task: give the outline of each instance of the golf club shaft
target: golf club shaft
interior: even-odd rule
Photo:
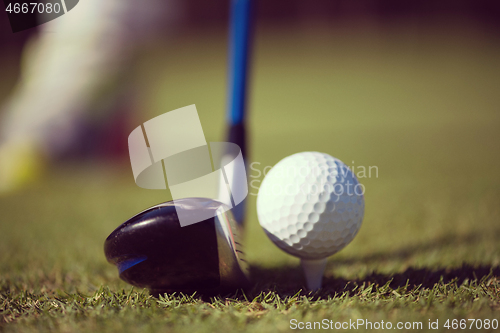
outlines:
[[[244,161],[246,161],[247,154],[245,117],[246,113],[247,101],[249,62],[251,42],[252,4],[252,0],[232,0],[231,5],[229,37],[229,65],[228,92],[227,111],[228,133],[227,141],[237,144],[241,149]],[[246,199],[233,209],[234,215],[237,222],[243,227],[246,202]]]

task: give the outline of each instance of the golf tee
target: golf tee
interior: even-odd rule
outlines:
[[[312,291],[315,291],[321,288],[323,276],[326,265],[327,259],[323,258],[324,259],[301,259],[301,265],[303,269],[304,275],[306,280],[307,288]]]

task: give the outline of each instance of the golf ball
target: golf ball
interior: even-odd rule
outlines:
[[[292,255],[305,259],[318,259],[325,258],[337,252],[347,245],[354,237],[360,228],[364,214],[364,188],[358,181],[351,169],[341,161],[325,153],[313,152],[301,152],[287,157],[278,162],[265,177],[258,192],[257,205],[258,218],[261,225],[268,236],[279,248]]]

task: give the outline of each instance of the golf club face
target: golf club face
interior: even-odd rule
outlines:
[[[222,203],[211,199],[199,198],[186,198],[156,205],[134,216],[121,225],[109,235],[105,242],[104,249],[107,260],[117,266],[121,279],[135,286],[149,289],[152,294],[156,295],[166,292],[180,292],[191,293],[196,291],[202,294],[214,294],[231,292],[248,286],[248,267],[243,257],[238,227],[229,208]],[[177,214],[177,209],[186,210],[211,210],[214,217],[181,228]]]

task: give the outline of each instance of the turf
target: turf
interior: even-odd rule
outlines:
[[[366,187],[366,211],[362,229],[351,244],[328,260],[323,289],[318,293],[304,292],[304,282],[296,259],[280,251],[266,238],[258,223],[255,210],[255,189],[251,187],[246,245],[255,287],[246,292],[210,299],[192,295],[171,294],[157,299],[120,281],[115,268],[106,262],[103,252],[103,241],[114,228],[138,211],[170,198],[167,192],[142,190],[134,185],[130,167],[92,163],[54,167],[46,178],[26,189],[0,199],[0,331],[45,332],[120,331],[202,332],[223,331],[267,332],[289,331],[293,318],[299,322],[318,322],[325,319],[340,323],[361,319],[373,322],[411,323],[411,329],[428,329],[429,322],[438,321],[440,331],[447,331],[446,320],[465,320],[467,330],[475,330],[473,319],[500,320],[500,153],[500,121],[498,88],[500,84],[499,39],[471,26],[462,29],[460,25],[417,29],[412,26],[391,30],[343,27],[327,30],[259,28],[257,35],[251,104],[251,162],[257,162],[248,172],[258,186],[264,168],[295,152],[312,150],[330,153],[356,169],[372,166],[372,176],[359,178]],[[224,117],[225,71],[225,34],[210,30],[204,34],[171,40],[166,47],[157,47],[141,59],[134,76],[140,123],[158,114],[193,103],[197,105],[208,142],[222,140]]]

